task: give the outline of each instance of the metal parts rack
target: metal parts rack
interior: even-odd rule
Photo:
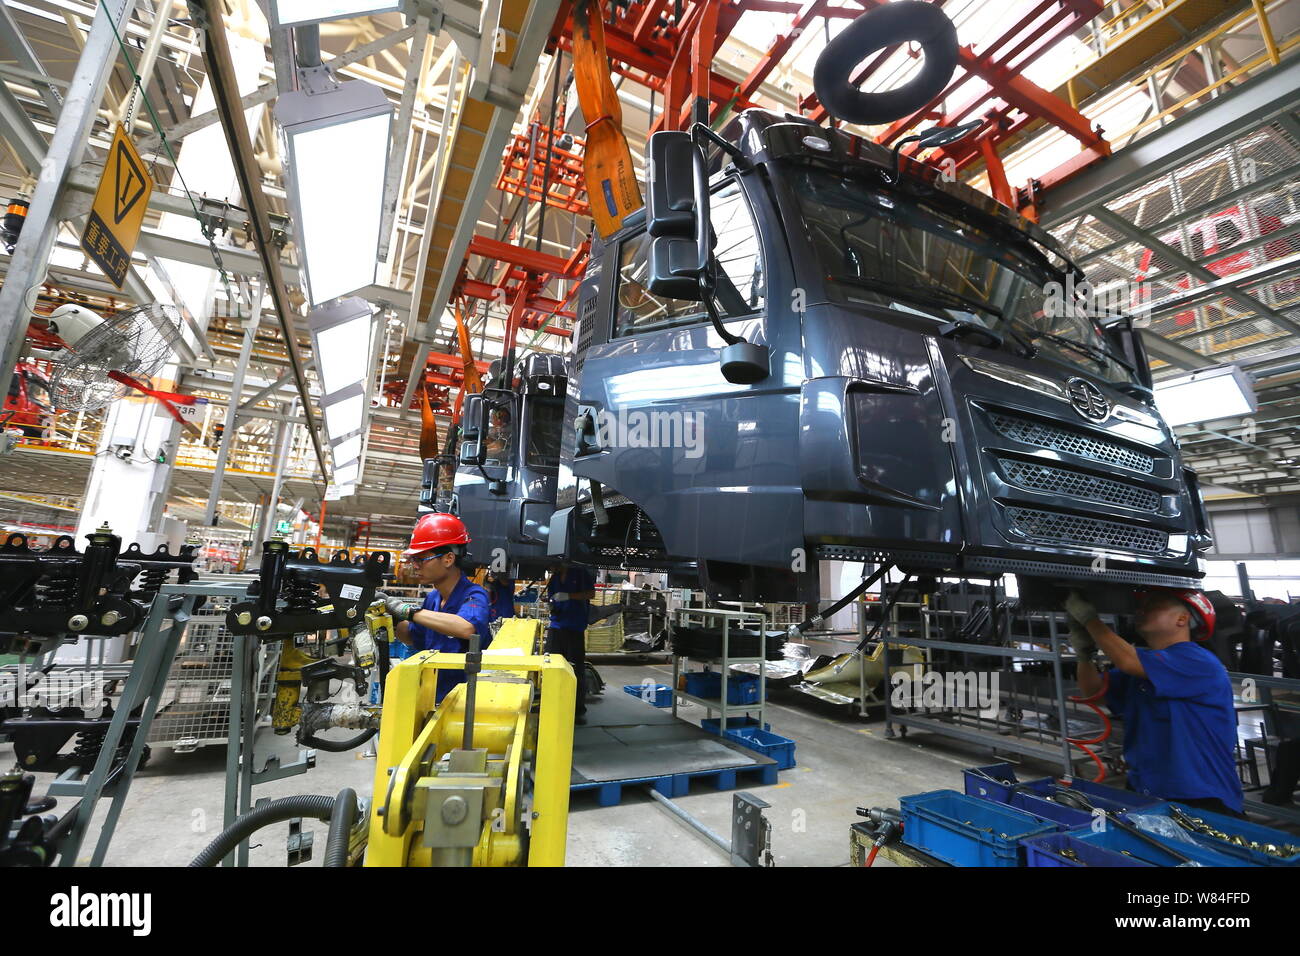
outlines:
[[[718,734],[725,735],[728,719],[733,716],[757,713],[757,725],[763,727],[766,702],[766,667],[767,611],[736,611],[700,608],[677,608],[672,613],[673,641],[672,714],[678,717],[678,699],[683,698],[705,707],[707,718],[717,711],[719,715]],[[716,655],[679,654],[676,635],[679,630],[691,627],[696,620],[701,627],[708,621],[721,622],[721,653]],[[720,697],[714,699],[685,692],[679,688],[679,679],[683,673],[682,664],[684,660],[705,664],[705,671],[711,665],[720,667]],[[746,703],[729,703],[730,666],[737,663],[757,664],[758,668],[758,700]],[[740,624],[745,621],[757,623],[757,656],[731,657],[731,641]]]
[[[994,673],[1013,677],[1010,690],[997,687],[995,715],[976,713],[964,706],[912,707],[901,713],[893,700],[893,672],[900,669],[891,652],[886,651],[884,705],[885,737],[906,736],[908,729],[924,730],[1002,751],[1049,760],[1059,760],[1064,775],[1072,777],[1075,754],[1072,750],[1071,711],[1079,718],[1078,705],[1068,699],[1062,668],[1070,645],[1064,627],[1055,614],[1029,615],[993,614],[989,643],[946,636],[965,634],[969,610],[958,607],[935,609],[930,595],[918,606],[921,614],[921,637],[889,620],[881,636],[888,645],[917,647],[931,652],[931,668],[937,668],[933,652],[986,656],[1002,662]],[[1016,686],[1015,663],[1044,662],[1050,665],[1051,678],[1042,690],[1025,692]],[[987,593],[995,604],[1001,586],[995,581]],[[1019,716],[1025,709],[1039,712],[1037,721]],[[962,581],[960,595],[967,598],[967,582]],[[1026,633],[1013,633],[1013,624],[1024,628]]]

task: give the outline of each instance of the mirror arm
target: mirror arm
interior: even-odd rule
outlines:
[[[700,149],[703,156],[704,139],[707,140],[720,148],[733,159],[738,170],[745,172],[752,169],[752,165],[742,151],[734,144],[727,141],[705,124],[695,123],[690,130],[693,143]]]
[[[712,138],[729,150],[733,148],[704,125],[697,123],[691,129],[692,140],[696,148],[693,160],[694,191],[697,206],[695,220],[697,260],[703,264],[698,279],[702,300],[713,328],[728,345],[743,343],[744,339],[733,334],[724,327],[714,301],[714,291],[716,287],[716,261],[710,243],[710,194],[702,138]]]

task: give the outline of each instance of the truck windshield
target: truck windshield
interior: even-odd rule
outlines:
[[[958,322],[979,324],[1004,336],[1006,349],[1021,351],[1030,342],[1037,355],[1116,383],[1132,382],[1132,369],[1108,351],[1108,345],[1080,299],[1064,294],[1073,287],[1027,237],[1022,244],[896,191],[882,189],[868,180],[818,168],[791,167],[791,183],[831,295],[841,302],[871,304],[941,323]]]

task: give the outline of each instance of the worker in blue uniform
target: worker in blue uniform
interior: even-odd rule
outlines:
[[[410,547],[403,553],[403,557],[418,564],[421,585],[431,588],[422,605],[399,598],[386,598],[386,605],[395,622],[395,637],[414,652],[433,650],[454,653],[468,653],[472,636],[478,634],[480,650],[487,648],[492,638],[489,626],[489,598],[486,591],[463,574],[458,562],[470,538],[464,525],[454,514],[429,513],[421,516],[415,527]],[[441,670],[439,674],[434,702],[439,703],[452,688],[466,680],[464,670]]]
[[[1072,619],[1071,640],[1078,657],[1078,682],[1084,697],[1098,695],[1107,680],[1106,699],[1109,709],[1124,721],[1124,754],[1131,790],[1231,816],[1242,816],[1243,792],[1236,766],[1237,725],[1232,686],[1225,667],[1203,643],[1214,633],[1215,610],[1204,593],[1192,590],[1152,589],[1140,592],[1134,625],[1145,646],[1136,648],[1101,621],[1094,607],[1075,591],[1066,600],[1065,609]],[[1103,675],[1093,661],[1099,648],[1114,665]]]
[[[578,681],[575,708],[575,723],[586,724],[585,679],[585,632],[589,622],[590,602],[595,598],[595,580],[590,571],[583,567],[562,562],[555,567],[548,582],[547,593],[550,604],[550,623],[546,637],[546,652],[561,654],[570,664]]]
[[[489,576],[488,589],[490,600],[490,621],[494,622],[501,619],[511,618],[515,616],[515,580],[503,573],[494,573]]]

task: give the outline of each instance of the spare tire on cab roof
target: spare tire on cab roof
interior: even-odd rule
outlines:
[[[894,121],[923,108],[945,89],[956,67],[958,52],[956,28],[947,15],[934,4],[920,0],[897,0],[869,11],[853,21],[824,48],[815,65],[813,79],[816,95],[834,118],[861,125],[875,125]],[[852,70],[868,56],[882,49],[904,42],[916,42],[922,47],[924,58],[920,71],[915,78],[895,89],[873,92],[859,91],[851,82]]]

